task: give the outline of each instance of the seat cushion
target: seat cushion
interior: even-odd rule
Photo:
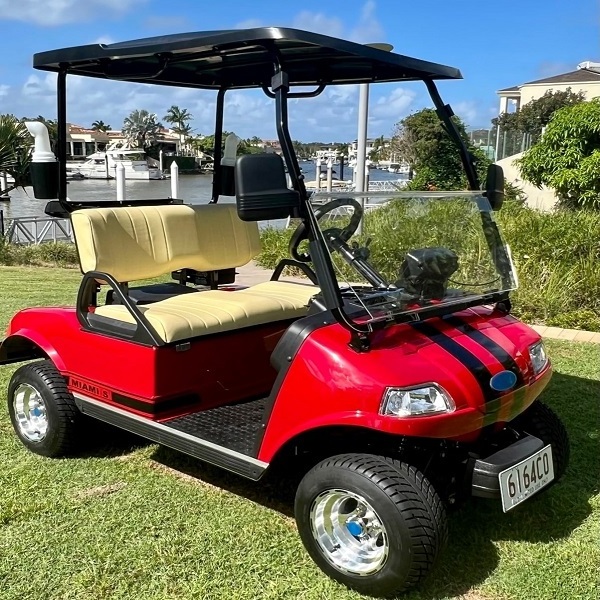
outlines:
[[[320,292],[320,288],[309,283],[282,281],[267,281],[236,292],[240,294],[257,295],[281,301],[283,305],[287,306],[292,305],[297,308],[306,307],[310,299],[316,294]]]
[[[267,282],[243,290],[233,291],[215,290],[177,296],[145,306],[138,306],[160,338],[167,343],[200,336],[283,320],[298,318],[306,315],[310,298],[320,291],[318,287],[301,283],[283,282]],[[129,323],[135,323],[134,318],[125,306],[117,305],[96,307],[95,314]]]

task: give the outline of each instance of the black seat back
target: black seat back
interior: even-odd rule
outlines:
[[[276,219],[281,219],[297,215],[300,205],[300,198],[298,192],[287,187],[286,174],[283,160],[278,154],[260,154],[242,155],[237,159],[235,171],[235,184],[238,216],[244,221],[254,221]]]

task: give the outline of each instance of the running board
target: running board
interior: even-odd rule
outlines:
[[[82,413],[163,445],[253,480],[259,480],[269,464],[252,457],[178,430],[161,423],[155,422],[110,405],[104,403],[76,392],[72,392],[76,403]]]

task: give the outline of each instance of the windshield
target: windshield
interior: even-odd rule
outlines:
[[[311,202],[319,223],[320,230],[329,248],[336,276],[347,308],[361,308],[360,322],[388,319],[419,312],[444,312],[445,307],[451,307],[446,312],[457,309],[457,304],[475,305],[495,302],[505,293],[516,288],[517,282],[509,251],[497,228],[489,202],[480,192],[371,192],[367,194],[347,193],[317,193],[312,196]],[[364,209],[363,217],[358,224],[358,217]]]

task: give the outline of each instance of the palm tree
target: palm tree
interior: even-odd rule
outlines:
[[[158,122],[156,114],[150,113],[146,110],[134,110],[124,121],[122,130],[129,143],[136,147],[144,149],[155,142],[159,133],[162,128],[162,124]]]
[[[181,145],[184,145],[186,137],[190,134],[192,130],[188,122],[193,118],[187,109],[180,109],[177,105],[172,105],[168,110],[166,115],[162,118],[167,122],[175,126],[172,127],[173,132],[179,135]]]
[[[93,130],[106,133],[112,129],[110,125],[106,124],[101,120],[97,120],[92,123],[91,129]]]
[[[11,114],[0,115],[0,171],[10,175],[14,178],[14,185],[5,191],[9,192],[17,187],[22,187],[29,184],[28,179],[28,175],[29,165],[31,161],[31,154],[30,150],[32,139],[24,124]]]

